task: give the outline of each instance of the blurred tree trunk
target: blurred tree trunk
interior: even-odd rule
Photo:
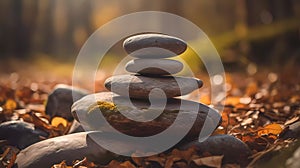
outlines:
[[[292,6],[293,4],[291,0],[268,0],[271,8],[270,8],[275,20],[281,20],[287,18],[294,15]]]
[[[12,38],[11,40],[13,41],[12,45],[14,45],[12,49],[15,56],[20,57],[24,56],[24,53],[29,50],[27,49],[26,48],[27,44],[26,43],[26,35],[23,24],[22,23],[22,5],[23,1],[17,0],[13,0],[12,5],[12,6],[14,10],[13,15],[12,17],[14,21],[14,25],[13,26],[15,30],[16,31],[12,34]]]
[[[12,15],[13,25],[13,32],[10,34],[12,37],[8,39],[10,40],[12,45],[11,51],[7,51],[12,53],[17,57],[23,57],[27,55],[28,55],[31,50],[32,33],[34,32],[34,27],[32,27],[32,26],[36,20],[37,4],[37,3],[31,1],[27,1],[13,0],[11,6],[13,9]]]
[[[278,22],[286,20],[294,17],[293,6],[294,1],[288,0],[270,0],[260,1],[260,3],[251,0],[246,0],[248,15],[247,21],[250,27],[265,24],[270,24],[273,22]],[[266,63],[276,65],[280,65],[285,59],[286,55],[293,54],[290,52],[296,50],[292,43],[295,41],[292,33],[284,33],[279,36],[268,39],[262,39],[261,41],[253,42],[252,41],[251,45],[253,49],[251,55],[251,59],[256,62],[261,63]],[[273,27],[274,30],[278,27]]]
[[[248,12],[247,7],[246,0],[236,0],[236,20],[235,31],[239,39],[241,39],[241,40],[238,45],[239,47],[240,55],[242,56],[239,56],[239,60],[246,61],[244,60],[248,57],[250,50],[250,45],[248,41],[247,42],[246,37],[248,34],[248,28],[247,17]]]

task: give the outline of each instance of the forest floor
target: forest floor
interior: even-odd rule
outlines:
[[[222,123],[213,134],[228,134],[240,139],[248,145],[252,152],[250,158],[249,167],[253,166],[256,167],[260,160],[270,153],[286,148],[289,144],[294,143],[297,139],[282,138],[291,124],[299,122],[300,118],[300,75],[299,68],[290,67],[278,72],[272,72],[265,68],[260,69],[254,74],[249,75],[247,72],[230,72],[226,73],[226,81],[227,97],[224,103],[225,107],[222,113]],[[13,120],[21,120],[33,123],[37,127],[42,128],[51,132],[48,138],[64,135],[71,124],[64,120],[53,122],[45,113],[45,105],[48,95],[56,84],[62,83],[71,85],[71,71],[67,70],[63,75],[53,71],[42,72],[23,64],[23,70],[12,72],[3,72],[0,76],[0,123]],[[203,156],[197,156],[193,150],[182,151],[175,149],[170,152],[154,156],[142,158],[133,158],[126,160],[113,160],[107,165],[97,165],[83,158],[83,160],[74,161],[74,167],[111,167],[130,168],[137,167],[143,163],[153,164],[155,162],[163,167],[189,167],[188,163],[192,163],[197,166],[221,167],[222,159],[208,153]],[[0,140],[0,167],[11,167],[13,164],[19,151],[16,147],[9,145]],[[204,86],[200,91],[201,97],[199,101],[205,104],[210,104],[209,86]],[[101,78],[96,81],[100,83],[96,91],[104,91],[103,82],[107,76],[104,73]],[[53,166],[59,168],[72,167],[72,165],[66,165],[62,157],[62,162]],[[199,74],[198,77],[204,80],[204,84],[210,83],[206,74]],[[222,165],[222,167],[239,167],[236,163]],[[210,158],[212,161],[204,165],[202,158]],[[285,165],[285,160],[281,164]]]

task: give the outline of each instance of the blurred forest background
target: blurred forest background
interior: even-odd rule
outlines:
[[[230,69],[233,67],[242,67],[246,64],[267,66],[273,68],[294,65],[300,62],[300,0],[229,0],[225,1],[213,0],[151,0],[63,0],[45,0],[41,1],[35,0],[0,0],[0,41],[1,71],[9,71],[18,62],[35,62],[37,59],[41,65],[46,66],[46,62],[50,62],[57,59],[60,62],[73,64],[80,49],[86,40],[97,28],[113,19],[122,15],[145,10],[155,10],[173,13],[181,16],[191,21],[201,28],[211,39],[221,56],[226,68]],[[114,54],[118,57],[118,53]]]

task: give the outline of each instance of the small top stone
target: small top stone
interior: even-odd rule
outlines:
[[[178,38],[171,36],[161,34],[151,33],[146,33],[148,34],[143,34],[132,36],[128,38],[124,41],[123,46],[126,52],[132,56],[138,58],[164,58],[173,57],[182,54],[187,48],[187,44],[182,40]]]

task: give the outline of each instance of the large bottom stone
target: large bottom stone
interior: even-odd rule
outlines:
[[[92,130],[108,131],[112,127],[121,132],[128,135],[142,137],[155,135],[162,132],[171,127],[174,132],[170,132],[170,135],[185,134],[190,138],[197,138],[205,123],[205,129],[207,129],[207,133],[212,132],[218,125],[220,121],[220,114],[215,110],[203,104],[191,101],[178,99],[168,99],[162,113],[153,119],[145,122],[141,122],[127,118],[129,117],[137,117],[140,121],[152,115],[157,115],[155,113],[160,112],[160,110],[152,107],[150,102],[143,100],[139,100],[133,99],[129,102],[127,98],[119,96],[110,92],[101,92],[103,93],[92,94],[84,97],[72,105],[72,112],[76,119],[83,125],[88,127]],[[126,118],[119,110],[125,111],[128,115]],[[101,111],[106,120],[105,122],[101,114]],[[192,129],[187,129],[190,125]],[[172,124],[175,122],[176,120],[176,124]]]
[[[48,139],[34,144],[26,148],[20,152],[17,156],[15,167],[20,168],[29,168],[46,167],[50,167],[54,164],[60,163],[62,160],[66,160],[68,165],[72,164],[72,161],[82,159],[86,157],[91,161],[103,164],[107,163],[111,160],[117,156],[106,150],[98,145],[90,136],[92,134],[97,134],[101,135],[101,133],[93,132],[83,132],[81,133],[77,133]]]

